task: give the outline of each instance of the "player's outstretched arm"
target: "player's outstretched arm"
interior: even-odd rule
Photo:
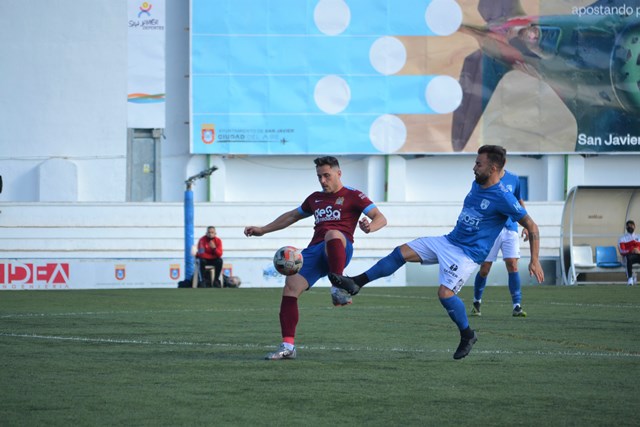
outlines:
[[[370,221],[366,218],[362,218],[359,222],[359,226],[361,230],[367,234],[371,232],[374,232],[382,228],[388,224],[386,218],[378,208],[374,208],[366,214],[372,220]]]
[[[531,256],[529,267],[529,271],[530,275],[535,277],[539,284],[544,281],[544,272],[539,261],[540,239],[538,226],[529,215],[525,215],[519,222],[527,231],[528,233]]]
[[[525,242],[527,242],[529,238],[528,234],[528,230],[525,228],[523,228],[522,233],[522,237],[523,237]],[[523,200],[521,199],[517,201],[521,204],[522,208],[523,206],[526,210],[526,207]]]
[[[304,217],[299,213],[297,209],[293,209],[293,210],[286,212],[278,217],[273,221],[266,225],[261,227],[255,226],[249,226],[245,227],[244,232],[245,236],[249,237],[252,236],[261,236],[268,233],[286,228]]]

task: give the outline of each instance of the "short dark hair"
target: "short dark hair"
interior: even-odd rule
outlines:
[[[498,169],[502,169],[506,162],[506,158],[507,152],[505,148],[501,146],[495,145],[482,145],[478,150],[478,154],[486,154],[490,162],[498,167]]]
[[[322,156],[324,157],[319,157],[314,160],[316,167],[324,166],[327,165],[333,168],[334,167],[340,167],[337,158],[336,158],[332,156]]]
[[[625,225],[627,225],[632,224],[635,228],[635,222],[632,220],[628,220]]]

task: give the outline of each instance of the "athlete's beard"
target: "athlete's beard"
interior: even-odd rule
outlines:
[[[488,181],[489,177],[488,175],[482,175],[476,174],[475,176],[475,180],[479,185],[483,185]]]

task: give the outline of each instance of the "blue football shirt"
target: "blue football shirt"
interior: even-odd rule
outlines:
[[[501,181],[506,188],[511,192],[518,201],[521,199],[520,190],[520,181],[518,176],[514,174],[507,170],[506,169],[504,175],[501,179]],[[511,231],[518,231],[518,224],[514,221],[509,218],[504,226]]]
[[[474,262],[481,264],[485,260],[497,237],[508,219],[516,222],[523,218],[527,213],[513,194],[504,185],[501,181],[494,185],[485,189],[474,181],[470,191],[465,198],[462,210],[452,231],[445,236],[449,242],[461,248]]]

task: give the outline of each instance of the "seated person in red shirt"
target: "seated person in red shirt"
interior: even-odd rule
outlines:
[[[633,220],[628,220],[625,225],[626,232],[619,240],[619,251],[623,258],[623,263],[626,267],[627,271],[628,285],[631,286],[635,284],[634,281],[632,267],[633,269],[633,264],[640,264],[640,238],[635,233],[635,224]]]
[[[207,228],[207,233],[199,239],[196,257],[199,259],[199,263],[200,275],[206,287],[221,287],[220,276],[223,265],[222,253],[223,255],[223,247],[221,239],[217,235],[214,225]],[[208,266],[212,266],[214,269],[214,280],[211,284],[211,275]]]

